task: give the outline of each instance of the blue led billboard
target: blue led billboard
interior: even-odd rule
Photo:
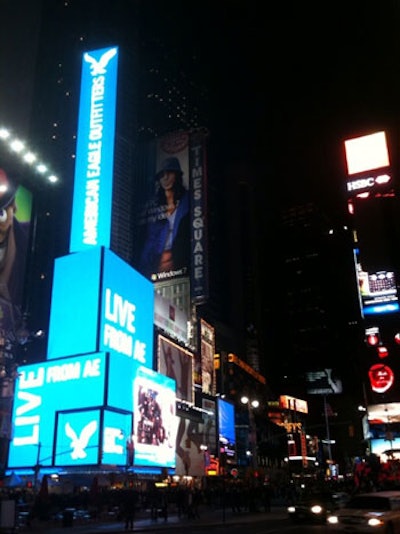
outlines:
[[[154,288],[151,282],[141,275],[111,251],[102,247],[84,251],[56,259],[55,265],[49,328],[48,359],[105,350],[113,354],[121,354],[145,366],[153,367]]]
[[[117,85],[118,47],[111,47],[87,52],[83,54],[76,157],[73,205],[70,239],[70,252],[77,252],[96,246],[110,247],[114,148],[116,107]]]
[[[218,397],[217,401],[218,413],[218,425],[219,439],[221,450],[226,453],[227,457],[232,460],[236,455],[236,442],[235,419],[235,409],[232,403]]]
[[[95,406],[102,406],[104,402],[106,373],[106,358],[104,353],[91,354],[93,355],[74,357],[60,360],[56,360],[19,367],[19,374],[15,387],[15,394],[12,418],[13,424],[12,439],[10,445],[8,467],[34,467],[38,461],[43,466],[52,466],[54,436],[56,415],[57,411],[89,408]]]
[[[8,469],[33,468],[38,463],[44,467],[61,467],[91,465],[111,465],[126,466],[128,440],[134,441],[134,464],[141,467],[175,467],[175,455],[177,420],[175,412],[176,393],[176,382],[121,355],[95,354],[61,359],[20,367],[20,374],[16,382],[15,400],[13,410],[13,435],[10,444]]]

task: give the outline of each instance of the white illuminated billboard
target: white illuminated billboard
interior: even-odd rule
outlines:
[[[374,133],[344,141],[347,166],[347,171],[348,175],[352,175],[364,172],[389,166],[390,164],[386,136],[384,131]]]

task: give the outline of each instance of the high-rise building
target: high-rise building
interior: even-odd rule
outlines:
[[[356,453],[359,442],[355,439],[349,444],[345,421],[358,415],[350,413],[356,404],[362,401],[362,391],[359,376],[359,336],[361,329],[361,320],[358,304],[352,250],[352,232],[346,226],[346,216],[315,203],[310,202],[291,206],[281,211],[279,235],[280,246],[270,270],[271,283],[268,289],[275,306],[270,317],[270,329],[273,333],[267,366],[267,375],[279,391],[308,401],[309,412],[306,432],[326,438],[327,430],[324,414],[326,397],[337,424],[331,429],[331,437],[337,439],[338,447],[333,452],[335,460],[342,460],[345,454]],[[341,385],[340,394],[329,386],[327,376],[337,378]]]
[[[84,11],[80,2],[73,0],[66,2],[44,0],[35,4],[31,17],[24,18],[24,30],[27,36],[32,34],[29,48],[15,47],[18,56],[2,56],[0,67],[3,77],[12,64],[16,86],[22,85],[21,69],[15,67],[29,61],[30,68],[24,76],[25,92],[30,88],[29,95],[10,90],[7,100],[8,118],[14,108],[23,119],[10,125],[18,129],[20,123],[36,148],[48,155],[61,177],[56,194],[45,192],[38,198],[36,214],[38,240],[33,264],[29,311],[32,328],[45,326],[48,318],[48,308],[42,304],[49,301],[53,259],[66,252],[74,170],[81,53],[86,50],[116,44],[120,46],[119,87],[115,152],[115,173],[113,225],[112,249],[128,262],[133,263],[134,248],[132,242],[135,213],[134,197],[140,173],[133,174],[132,169],[146,165],[142,148],[148,142],[174,131],[196,131],[217,122],[210,113],[210,78],[216,66],[208,68],[202,57],[206,52],[203,40],[193,38],[193,33],[201,31],[201,24],[189,25],[191,17],[206,17],[200,8],[193,14],[185,7],[188,23],[182,26],[180,39],[174,39],[167,22],[174,17],[174,10],[163,9],[163,17],[157,17],[147,2],[114,2],[96,1],[86,2]],[[237,173],[232,182],[230,162],[221,161],[215,148],[209,151],[209,227],[210,297],[204,312],[206,318],[226,325],[234,334],[234,345],[221,348],[242,353],[243,358],[256,367],[261,366],[257,337],[258,325],[253,302],[258,285],[255,281],[254,253],[251,237],[258,233],[251,219],[252,191],[245,185],[245,173]],[[5,2],[7,16],[18,19],[18,13],[12,2]],[[249,258],[245,271],[235,259],[244,255]],[[162,294],[173,299],[170,285],[162,284]],[[226,236],[232,236],[233,240],[225,249]],[[186,35],[189,46],[182,48],[181,44]],[[232,217],[232,212],[240,209],[240,217]],[[181,303],[185,288],[178,291]],[[215,143],[211,130],[209,144]],[[17,41],[11,35],[10,42]]]
[[[201,49],[193,38],[190,24],[185,29],[192,45],[184,50],[174,40],[168,27],[168,18],[154,18],[146,2],[135,2],[133,6],[121,1],[113,2],[113,10],[109,10],[109,2],[97,1],[87,2],[83,11],[80,1],[52,2],[44,0],[36,5],[34,21],[40,20],[40,26],[29,54],[30,63],[36,66],[29,71],[31,92],[26,103],[18,94],[10,95],[7,105],[16,109],[22,103],[25,132],[37,149],[47,154],[60,174],[60,184],[51,193],[39,186],[35,215],[35,240],[27,302],[28,322],[32,329],[46,327],[48,320],[54,259],[67,253],[76,153],[82,52],[117,44],[119,49],[117,128],[115,140],[111,250],[129,264],[135,266],[135,225],[137,214],[137,194],[148,179],[149,161],[145,153],[151,143],[156,143],[171,132],[188,132],[190,137],[203,136],[208,140],[209,100],[206,79],[208,75],[200,60]],[[257,292],[256,262],[253,249],[256,230],[252,205],[254,194],[239,172],[232,183],[226,169],[219,176],[218,186],[213,164],[218,161],[222,170],[225,162],[211,158],[208,174],[211,178],[209,192],[219,190],[218,200],[211,200],[209,247],[211,289],[209,295],[194,301],[200,316],[215,326],[216,345],[228,351],[233,351],[256,369],[261,371],[257,333],[258,311],[253,300]],[[178,283],[158,282],[155,289],[168,300],[194,318],[192,289],[183,278]],[[24,347],[23,359],[27,361],[39,360],[44,356],[34,343]],[[16,59],[10,55],[2,64],[3,71]],[[240,217],[232,219],[231,201]],[[227,236],[232,236],[226,249],[220,246]],[[241,257],[249,258],[244,270]],[[11,125],[18,129],[18,122]],[[55,24],[62,19],[63,25]],[[226,186],[229,194],[224,195]]]

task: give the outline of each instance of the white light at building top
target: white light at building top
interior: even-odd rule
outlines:
[[[47,171],[47,167],[43,164],[39,164],[36,168],[39,173],[43,174]]]
[[[37,159],[35,155],[31,152],[28,152],[24,154],[23,159],[28,163],[34,163],[36,160]]]
[[[4,141],[5,145],[11,150],[15,153],[18,154],[22,162],[30,164],[36,163],[38,158],[36,154],[32,151],[26,147],[26,143],[21,140],[17,138],[12,136],[11,132],[6,128],[0,126],[0,140]],[[51,183],[55,183],[59,181],[58,177],[54,174],[48,174],[48,168],[43,162],[39,162],[35,168],[36,172],[41,174]]]
[[[24,144],[19,140],[18,139],[14,139],[10,144],[11,149],[16,152],[19,153],[25,148]]]

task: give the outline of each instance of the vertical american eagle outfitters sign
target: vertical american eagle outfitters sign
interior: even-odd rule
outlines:
[[[103,246],[109,248],[111,236],[112,193],[117,83],[118,47],[111,47],[88,52],[83,55],[76,157],[73,205],[70,239],[70,253],[82,251],[92,247]]]

